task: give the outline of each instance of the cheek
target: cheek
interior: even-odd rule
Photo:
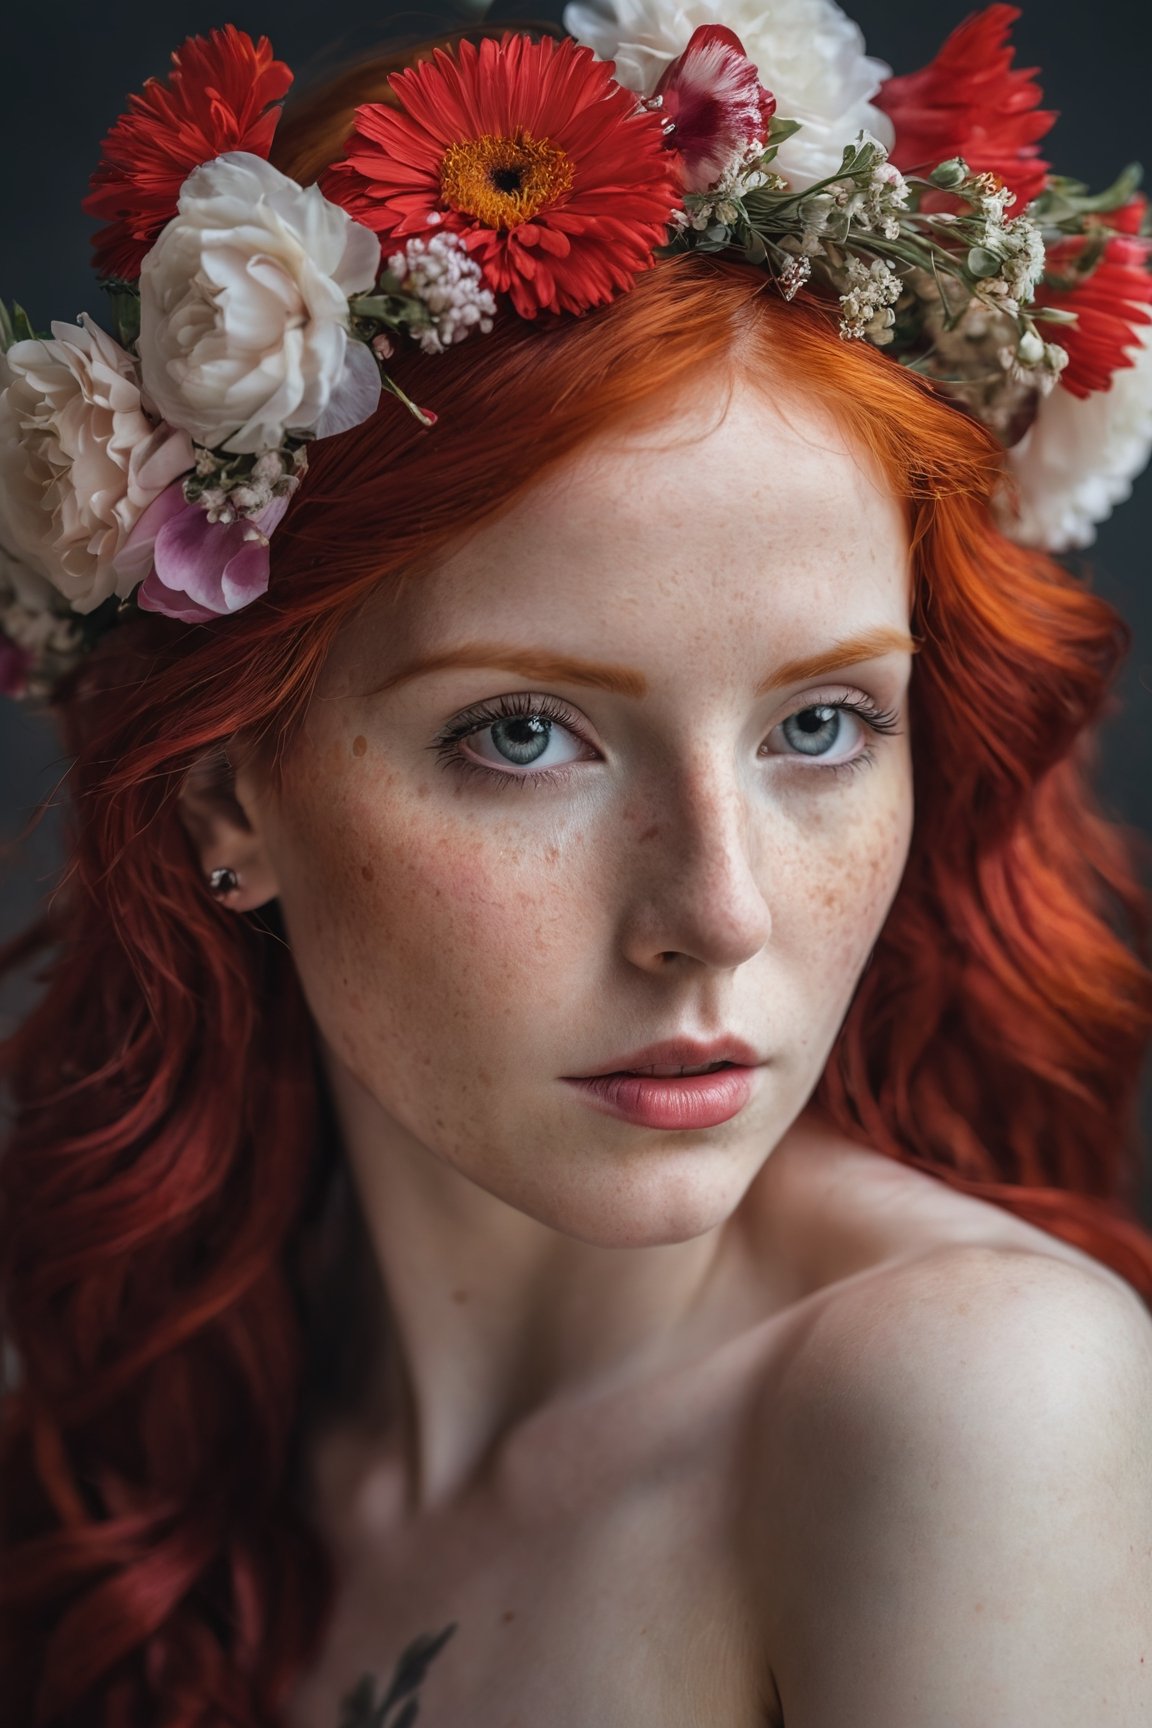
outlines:
[[[366,765],[353,778],[293,791],[291,828],[282,826],[281,901],[299,975],[321,1033],[351,1068],[379,1072],[383,1060],[404,1073],[421,1052],[476,1049],[490,1041],[500,1022],[522,1012],[525,1001],[544,1011],[556,1006],[559,947],[572,936],[571,921],[560,916],[561,891],[553,879],[562,855],[556,844],[536,845],[527,824],[478,826],[452,813],[442,820],[430,815],[421,792],[400,791],[399,777]]]
[[[830,808],[828,819],[794,832],[786,866],[790,887],[774,896],[774,928],[781,947],[820,965],[825,987],[844,991],[863,966],[883,926],[902,879],[911,839],[913,815],[910,775],[895,774],[882,789],[883,795],[851,808],[846,802]]]

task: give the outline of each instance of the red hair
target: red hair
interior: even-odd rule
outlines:
[[[658,412],[662,392],[705,375],[744,376],[818,395],[906,498],[915,574],[912,629],[921,641],[910,692],[916,822],[904,879],[814,1096],[844,1132],[874,1149],[1012,1212],[1106,1262],[1152,1303],[1152,1239],[1136,1218],[1136,1088],[1152,1021],[1147,915],[1128,832],[1103,818],[1090,791],[1091,740],[1130,635],[1119,615],[1053,559],[1004,539],[989,510],[1004,454],[989,432],[871,345],[838,339],[835,309],[803,294],[789,306],[746,264],[691,252],[660,262],[610,305],[544,326],[509,318],[431,361],[411,344],[390,364],[401,387],[440,418],[428,432],[388,394],[371,422],[315,446],[310,471],[274,539],[268,596],[209,628],[139,614],[109,635],[76,676],[60,712],[69,769],[68,867],[41,920],[2,957],[9,968],[44,950],[43,993],[1,1054],[18,1108],[0,1175],[0,1272],[8,1336],[22,1375],[3,1405],[0,1591],[6,1617],[0,1695],[21,1728],[270,1727],[323,1640],[334,1580],[297,1488],[305,1386],[310,1225],[338,1164],[305,1003],[273,912],[236,917],[207,895],[176,805],[186,771],[242,731],[280,757],[300,722],[332,638],[374,588],[411,582],[461,532],[510,503],[548,467],[630,412]],[[351,70],[288,112],[273,153],[277,166],[307,182],[341,152],[355,102],[386,97],[385,72],[414,58],[413,50]]]

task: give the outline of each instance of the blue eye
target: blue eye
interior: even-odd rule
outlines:
[[[841,717],[843,706],[834,704],[821,704],[796,711],[780,723],[781,729],[798,748],[799,753],[817,758],[827,754],[830,737],[832,746],[838,741],[844,729]],[[787,729],[793,726],[797,729],[790,735]]]
[[[567,781],[579,756],[570,756],[564,764],[528,773],[515,772],[516,768],[528,769],[543,757],[554,742],[557,727],[590,749],[575,715],[554,698],[524,691],[470,708],[452,722],[429,745],[441,766],[460,773],[482,775],[504,786],[555,784]],[[796,711],[780,723],[780,729],[796,747],[793,755],[818,760],[828,755],[843,731],[842,714],[848,710],[876,734],[900,732],[896,711],[879,709],[868,697],[859,697],[812,705]],[[496,759],[508,763],[508,771],[482,763],[459,748],[465,739],[488,732]],[[821,771],[826,775],[854,771],[875,761],[875,747],[870,745],[845,761],[831,763]]]
[[[551,697],[538,697],[529,692],[519,692],[492,703],[478,704],[460,716],[430,744],[442,766],[459,772],[485,775],[503,784],[537,785],[567,780],[568,770],[551,767],[529,775],[491,768],[463,754],[458,746],[465,738],[486,732],[493,734],[493,745],[510,768],[531,766],[546,752],[553,740],[553,731],[558,725],[586,744],[575,717],[568,709]]]

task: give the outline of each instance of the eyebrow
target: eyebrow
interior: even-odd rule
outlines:
[[[545,684],[565,682],[638,698],[648,694],[648,681],[641,671],[618,664],[593,662],[577,657],[505,643],[478,640],[413,660],[368,692],[378,695],[420,676],[460,667],[501,670]],[[788,684],[825,675],[892,652],[918,653],[920,644],[904,631],[888,627],[880,627],[837,642],[821,652],[789,660],[778,667],[756,688],[757,697]]]

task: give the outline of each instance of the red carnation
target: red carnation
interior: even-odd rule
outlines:
[[[1057,112],[1038,109],[1043,93],[1033,79],[1037,68],[1012,69],[1014,50],[1008,39],[1009,29],[1020,15],[1019,7],[995,3],[973,15],[952,32],[933,61],[918,72],[885,80],[874,101],[895,125],[895,143],[890,159],[905,173],[926,173],[943,161],[961,155],[974,172],[992,171],[1013,190],[1020,211],[1044,189],[1050,165],[1040,157],[1037,145],[1055,123]],[[926,194],[921,207],[926,210],[945,206],[949,200]]]
[[[1035,304],[1078,313],[1076,325],[1040,325],[1050,339],[1066,349],[1070,360],[1060,375],[1060,384],[1078,398],[1109,388],[1115,371],[1134,365],[1126,350],[1139,344],[1138,325],[1152,323],[1152,274],[1149,270],[1152,239],[1114,230],[1106,241],[1102,259],[1084,280],[1068,290],[1048,285],[1048,275],[1075,281],[1075,263],[1100,237],[1072,236],[1047,246],[1045,281],[1036,289]],[[1130,219],[1131,206],[1104,218],[1107,225],[1118,229]]]
[[[696,28],[682,54],[666,67],[651,95],[662,98],[661,117],[674,123],[674,130],[665,136],[665,142],[682,156],[686,190],[707,192],[756,140],[763,149],[776,106],[775,97],[761,85],[756,65],[747,57],[740,38],[723,25],[702,25]]]
[[[613,62],[601,61],[573,38],[532,40],[527,34],[505,31],[499,40],[461,41],[452,55],[438,46],[430,58],[388,77],[399,108],[373,102],[358,108],[345,156],[320,178],[323,193],[381,236],[382,248],[399,249],[408,237],[450,231],[478,258],[489,288],[508,293],[517,314],[530,319],[543,309],[578,313],[612,299],[653,263],[652,248],[667,243],[667,225],[684,192],[675,153],[665,150],[660,113],[640,108],[636,95],[613,80]]]
[[[144,256],[176,212],[180,188],[192,169],[227,151],[242,150],[267,159],[279,115],[279,104],[294,76],[284,63],[274,60],[267,37],[256,42],[230,24],[203,37],[190,37],[172,56],[173,70],[166,85],[156,78],[147,79],[143,93],[129,96],[129,111],[118,119],[104,140],[101,163],[92,176],[82,209],[109,222],[93,238],[94,265],[99,275],[137,280]]]

